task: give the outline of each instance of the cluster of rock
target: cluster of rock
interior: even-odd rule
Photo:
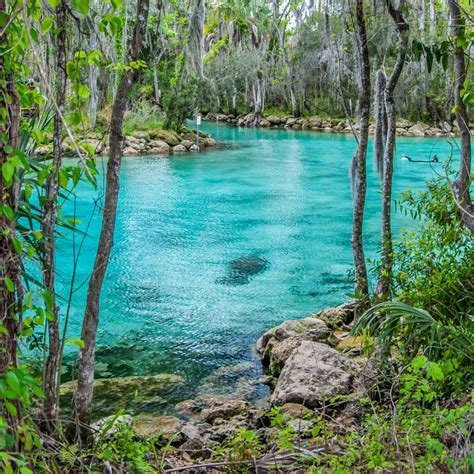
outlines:
[[[221,396],[204,396],[178,403],[175,408],[176,415],[156,416],[142,413],[134,417],[126,416],[119,421],[131,424],[136,432],[147,439],[154,437],[165,445],[169,444],[179,448],[177,452],[190,463],[194,459],[212,456],[213,446],[220,445],[243,430],[254,430],[262,443],[271,446],[278,437],[281,424],[277,427],[272,422],[270,406],[277,406],[284,425],[303,441],[311,442],[319,410],[331,409],[332,429],[337,430],[349,422],[354,424],[359,415],[355,402],[363,393],[367,395],[369,386],[375,379],[371,375],[377,366],[373,361],[362,356],[360,352],[361,339],[349,335],[350,324],[361,307],[353,301],[334,308],[327,308],[303,319],[286,321],[262,335],[256,347],[267,370],[265,381],[271,388],[272,392],[269,400],[258,407],[247,400]],[[100,432],[101,426],[111,426],[101,421],[96,427]]]
[[[205,116],[205,120],[211,121],[228,123],[236,125],[240,127],[251,127],[258,126],[262,128],[282,128],[296,130],[311,130],[327,132],[346,133],[352,133],[359,130],[359,126],[356,122],[351,125],[347,119],[328,119],[315,116],[307,118],[288,116],[271,115],[260,117],[256,117],[254,113],[237,115],[217,113],[210,113]],[[459,128],[455,123],[451,124],[445,121],[441,122],[436,126],[431,126],[420,122],[414,123],[404,119],[397,119],[397,135],[402,136],[425,137],[438,137],[442,136],[453,137],[459,135]],[[371,124],[369,128],[369,133],[373,134],[375,130],[375,125]]]
[[[217,142],[207,133],[199,132],[199,138],[195,130],[185,129],[180,133],[167,130],[143,131],[137,131],[132,135],[126,136],[124,142],[123,155],[127,156],[140,155],[150,155],[179,154],[189,152],[198,152],[201,148],[217,146]],[[98,155],[106,155],[109,153],[107,136],[100,136],[94,133],[90,133],[84,139],[78,139],[76,144],[81,152],[88,152],[92,149]],[[73,143],[68,139],[63,142],[63,151],[66,156],[70,155],[73,156],[77,155],[77,150]],[[52,153],[52,144],[38,147],[35,151],[37,155],[43,156]]]

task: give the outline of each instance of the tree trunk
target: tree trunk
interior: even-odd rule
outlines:
[[[387,82],[384,94],[387,117],[387,135],[384,158],[382,202],[382,261],[381,272],[376,291],[378,298],[384,300],[389,299],[392,275],[393,259],[392,233],[391,230],[391,210],[393,165],[396,137],[396,115],[394,99],[394,91],[404,67],[406,52],[408,48],[408,40],[409,26],[405,21],[400,9],[396,9],[390,0],[386,0],[387,7],[390,15],[397,29],[399,41],[398,56],[393,70]]]
[[[80,438],[84,439],[88,434],[88,428],[92,407],[93,388],[95,357],[95,346],[99,316],[99,299],[112,248],[119,190],[119,180],[123,143],[123,120],[130,88],[135,76],[134,69],[122,72],[113,106],[109,142],[109,157],[107,167],[105,198],[101,231],[94,267],[89,284],[81,337],[83,344],[78,357],[78,382],[74,398],[74,404],[73,408],[77,425],[76,431]],[[138,0],[137,7],[137,19],[134,30],[129,61],[136,61],[140,56],[143,42],[146,32],[149,7],[149,0]]]
[[[55,232],[57,213],[57,203],[59,191],[59,172],[62,162],[62,135],[63,127],[62,118],[65,100],[66,88],[66,21],[67,7],[63,0],[56,10],[57,27],[58,29],[56,51],[56,102],[58,109],[55,114],[54,121],[53,150],[53,167],[46,181],[46,192],[42,224],[42,230],[44,238],[43,251],[43,279],[44,289],[51,293],[52,305],[50,310],[54,319],[49,318],[47,321],[49,346],[44,371],[43,388],[45,395],[43,407],[46,424],[51,428],[55,425],[58,415],[58,384],[60,369],[59,364],[60,358],[59,311],[56,300],[55,285]]]
[[[22,308],[21,256],[15,251],[14,240],[16,236],[16,229],[15,216],[11,220],[3,211],[0,215],[0,323],[6,331],[0,333],[0,375],[4,374],[11,367],[17,368],[17,341]],[[20,136],[20,103],[15,84],[15,78],[8,65],[5,65],[4,57],[0,55],[0,108],[6,112],[7,120],[2,121],[0,127],[1,136],[0,143],[0,170],[8,160],[10,152],[7,147],[18,148]],[[15,212],[18,206],[18,184],[16,174],[8,182],[0,175],[0,202]],[[0,415],[6,419],[14,439],[13,450],[19,451],[19,439],[16,434],[21,414],[18,400],[14,402],[18,413],[14,415],[0,407]],[[4,31],[0,38],[0,44],[9,46],[7,33]],[[0,12],[5,16],[6,8],[5,0],[0,0]]]
[[[363,242],[363,226],[366,192],[366,161],[368,142],[370,106],[370,66],[365,19],[363,5],[363,0],[356,0],[356,16],[360,71],[359,98],[359,109],[360,125],[358,146],[353,161],[353,174],[355,198],[354,205],[352,243],[355,268],[355,283],[356,297],[365,300],[369,299],[368,281]]]
[[[384,93],[386,85],[386,78],[385,73],[381,70],[379,70],[376,77],[375,94],[375,105],[374,103],[375,114],[374,151],[373,149],[375,165],[380,176],[383,177],[383,164],[385,143],[387,136],[387,116],[384,99]]]
[[[462,218],[465,224],[472,233],[474,233],[474,206],[472,203],[469,190],[471,181],[471,139],[469,127],[469,120],[466,106],[462,98],[461,94],[467,74],[464,48],[459,45],[457,40],[464,36],[464,20],[461,15],[461,11],[457,0],[448,0],[451,20],[451,26],[453,33],[455,46],[454,53],[455,82],[454,97],[457,124],[460,130],[461,142],[461,159],[460,166],[456,180],[452,183],[452,189],[462,213]]]

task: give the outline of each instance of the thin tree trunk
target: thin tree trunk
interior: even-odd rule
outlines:
[[[44,287],[51,295],[52,305],[51,310],[53,318],[48,318],[47,322],[48,332],[48,352],[44,372],[43,388],[45,395],[43,406],[45,421],[51,428],[55,425],[58,415],[58,402],[57,398],[60,367],[59,309],[56,301],[55,286],[55,232],[57,213],[57,203],[59,191],[59,172],[62,162],[62,135],[63,127],[62,118],[65,100],[66,88],[66,21],[67,7],[63,0],[56,10],[57,27],[58,29],[56,51],[56,103],[58,109],[55,114],[54,121],[53,150],[53,167],[46,181],[46,196],[42,224],[42,230],[44,238],[43,251],[43,281]]]
[[[368,281],[363,242],[363,226],[366,192],[366,164],[369,129],[370,103],[370,66],[365,19],[363,5],[363,0],[356,0],[356,12],[357,36],[359,52],[360,74],[359,97],[359,113],[360,121],[359,140],[357,150],[353,160],[353,174],[355,198],[354,205],[352,243],[355,268],[355,283],[356,297],[365,300],[369,299]]]
[[[474,206],[472,203],[469,190],[471,181],[471,139],[469,127],[469,120],[466,106],[462,99],[461,92],[463,88],[467,73],[465,58],[465,53],[462,46],[458,45],[457,39],[464,37],[464,32],[465,28],[459,5],[457,0],[448,0],[451,22],[455,45],[454,54],[455,81],[454,98],[456,114],[456,120],[460,129],[461,143],[461,159],[460,166],[457,177],[452,185],[452,189],[462,213],[462,218],[465,224],[472,233],[474,233]]]
[[[384,99],[384,93],[387,79],[383,70],[379,70],[377,74],[375,88],[375,102],[374,106],[375,112],[374,151],[373,152],[377,170],[380,176],[383,177],[383,164],[385,143],[387,136],[387,117]]]
[[[398,56],[393,70],[387,82],[384,94],[387,117],[387,135],[384,158],[382,201],[382,261],[381,272],[376,291],[378,298],[385,301],[389,296],[392,276],[393,258],[392,233],[391,230],[391,210],[393,165],[396,137],[396,114],[394,98],[394,91],[404,67],[408,42],[409,26],[405,21],[400,9],[396,9],[393,5],[391,0],[386,0],[387,7],[390,15],[397,29],[399,41]]]
[[[78,383],[74,398],[74,404],[73,408],[77,423],[77,434],[83,439],[88,433],[87,426],[90,422],[90,417],[92,408],[93,386],[95,362],[95,347],[99,317],[99,300],[103,282],[107,268],[113,243],[119,187],[119,175],[121,163],[123,143],[123,120],[130,88],[136,74],[132,69],[122,73],[113,106],[109,142],[109,157],[107,167],[105,198],[101,231],[93,272],[90,279],[89,284],[81,337],[83,344],[78,357]],[[129,61],[135,61],[139,59],[146,32],[149,7],[149,0],[138,0],[137,7],[137,19],[134,30]]]
[[[4,374],[11,367],[17,368],[17,341],[22,309],[21,257],[15,250],[14,241],[16,234],[16,228],[15,217],[9,218],[6,212],[1,212],[0,217],[0,323],[6,331],[0,333],[0,375]],[[0,131],[3,137],[0,141],[0,170],[8,160],[10,154],[7,147],[18,148],[20,135],[20,103],[15,84],[15,77],[5,64],[4,57],[0,55],[0,108],[6,111],[7,119],[1,122]],[[18,186],[16,173],[8,183],[4,178],[0,176],[0,202],[15,212],[18,206]],[[14,444],[11,448],[15,451],[19,451],[19,439],[16,434],[21,415],[19,400],[13,402],[17,409],[17,414],[12,414],[0,407],[0,415],[5,418],[13,436]],[[7,33],[5,31],[0,38],[0,44],[8,45]],[[6,8],[5,0],[0,0],[0,12],[5,16]]]

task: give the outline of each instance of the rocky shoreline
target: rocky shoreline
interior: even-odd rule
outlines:
[[[218,143],[207,133],[199,131],[199,141],[196,131],[184,127],[180,133],[168,130],[138,131],[131,135],[125,136],[123,152],[123,156],[181,154],[189,152],[194,153],[198,152],[201,148],[215,147]],[[96,133],[90,133],[83,137],[77,139],[77,144],[81,152],[85,152],[90,154],[91,150],[97,155],[108,155],[108,140],[106,135],[100,135]],[[63,143],[63,151],[66,156],[73,156],[77,155],[76,149],[70,139],[65,139]],[[35,151],[37,155],[44,156],[52,153],[52,139],[51,144],[38,147]]]
[[[271,444],[278,431],[272,418],[276,412],[279,418],[279,429],[287,429],[300,440],[300,445],[310,449],[314,438],[314,428],[321,411],[330,411],[334,428],[356,422],[357,401],[366,396],[376,379],[375,361],[361,354],[361,338],[349,336],[350,326],[360,308],[357,302],[351,301],[337,307],[324,309],[304,319],[286,321],[263,334],[255,345],[266,372],[264,379],[271,389],[271,397],[257,405],[243,399],[221,396],[202,396],[195,399],[182,401],[176,405],[176,416],[166,415],[156,416],[146,410],[133,416],[123,415],[116,422],[129,424],[143,438],[156,437],[161,443],[175,447],[186,463],[211,456],[215,446],[221,445],[246,430],[253,430],[264,443]],[[99,431],[105,426],[110,430],[110,424],[102,420],[93,426]],[[166,381],[163,377],[147,377],[154,380],[152,386]],[[120,385],[139,382],[133,376],[130,381],[119,380]],[[153,402],[153,389],[145,394]],[[69,384],[63,394],[71,391]],[[115,379],[109,379],[108,384],[113,384]]]
[[[203,119],[208,121],[225,123],[242,127],[254,127],[299,130],[308,130],[324,132],[342,133],[346,133],[350,134],[359,129],[358,123],[350,124],[348,119],[329,119],[316,116],[302,118],[289,115],[268,115],[261,117],[251,113],[237,115],[217,113],[208,113]],[[414,123],[404,119],[397,119],[397,136],[424,137],[455,137],[459,135],[459,129],[456,123],[451,124],[446,121],[441,122],[434,126],[420,122]],[[375,129],[375,125],[371,124],[369,128],[369,133],[373,136]]]

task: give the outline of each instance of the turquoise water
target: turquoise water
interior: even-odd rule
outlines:
[[[117,228],[112,258],[102,294],[98,357],[100,376],[165,373],[183,374],[187,381],[174,396],[174,400],[187,398],[203,391],[253,391],[241,381],[252,381],[261,369],[252,348],[259,334],[286,319],[304,317],[325,306],[342,303],[352,288],[350,275],[352,263],[351,246],[352,197],[348,169],[356,143],[351,136],[297,131],[240,129],[206,123],[204,128],[226,147],[203,152],[198,155],[127,157],[123,160]],[[95,190],[85,183],[80,185],[75,210],[84,230],[92,218],[79,258],[70,318],[69,335],[79,336],[89,276],[92,268],[101,221],[94,201],[100,202],[104,181],[99,178],[99,188]],[[442,172],[442,165],[417,164],[399,160],[403,153],[422,160],[435,153],[442,159],[451,149],[443,140],[405,138],[398,141],[395,175],[395,195],[404,190],[422,188],[426,179]],[[368,257],[376,257],[380,223],[380,195],[377,175],[368,159],[369,185],[366,212],[365,238]],[[60,243],[59,272],[60,292],[67,296],[72,272],[73,241],[69,237]],[[240,363],[233,373],[240,375],[223,382],[222,376],[210,377],[218,368]],[[405,216],[394,216],[396,230],[410,223]],[[76,250],[82,239],[76,235]],[[67,212],[73,213],[72,201]]]

